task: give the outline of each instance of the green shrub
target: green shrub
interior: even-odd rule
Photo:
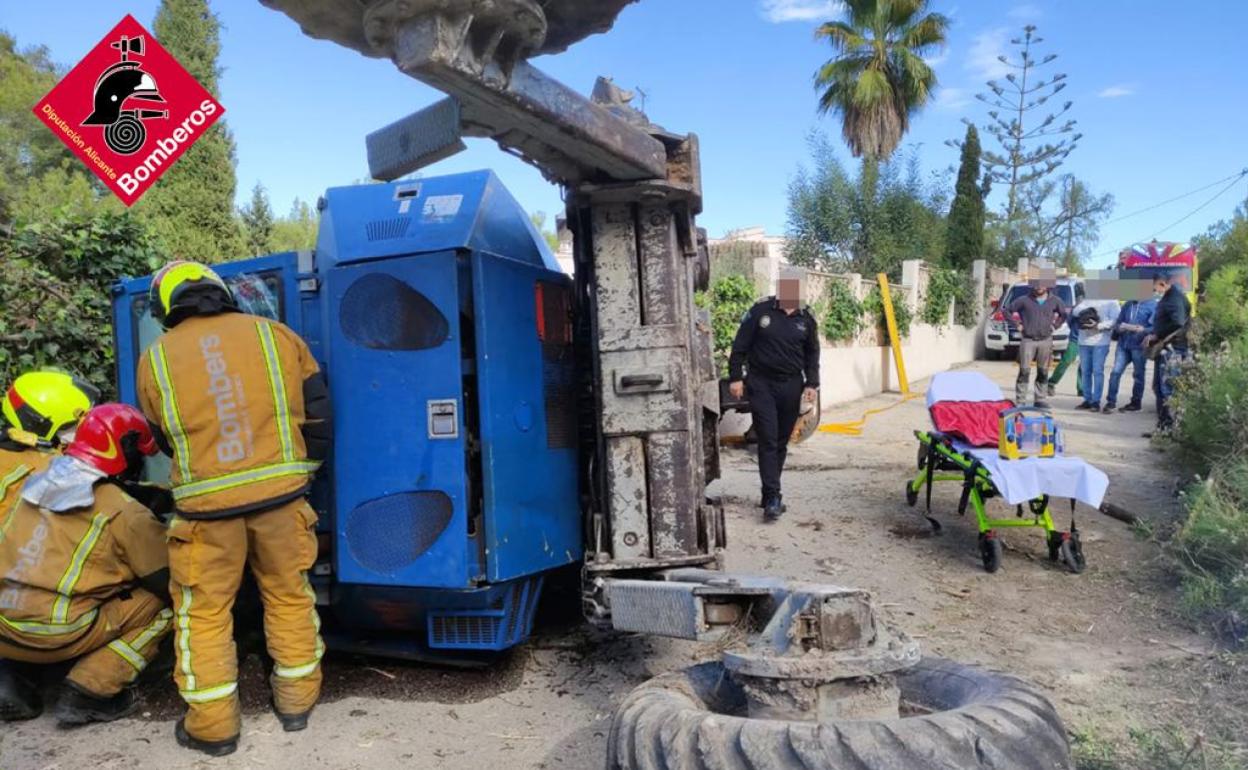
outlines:
[[[955,306],[955,322],[961,325],[973,325],[975,318],[975,310],[972,299],[972,286],[969,277],[956,270],[948,268],[938,268],[931,273],[929,280],[925,302],[920,314],[921,320],[926,324],[939,327],[947,324],[949,303],[953,302]]]
[[[1236,641],[1244,641],[1248,634],[1248,459],[1240,457],[1222,463],[1214,469],[1208,479],[1191,490],[1188,495],[1188,518],[1168,547],[1178,566],[1181,578],[1183,608],[1192,616],[1209,622]]]
[[[1220,459],[1236,455],[1243,447],[1248,446],[1248,336],[1240,336],[1219,350],[1204,353],[1196,366],[1189,368],[1176,380],[1174,402],[1177,423],[1172,437],[1189,460],[1194,460],[1198,471],[1205,472]]]
[[[889,292],[892,300],[894,316],[899,336],[903,338],[908,336],[913,318],[913,314],[902,296],[896,292]],[[887,327],[881,292],[877,285],[863,301],[862,305],[866,313],[875,320],[878,329],[886,332]]]
[[[1225,344],[1238,338],[1248,336],[1248,267],[1238,264],[1231,264],[1223,267],[1204,284],[1198,313],[1194,321],[1196,342],[1201,349],[1209,351],[1215,350]]]
[[[825,296],[815,309],[816,317],[820,319],[822,333],[826,339],[834,341],[844,341],[853,339],[863,327],[863,305],[853,294],[848,286],[840,281],[832,280],[827,283]]]
[[[110,287],[120,276],[148,274],[163,262],[162,254],[148,228],[129,211],[70,212],[63,209],[48,219],[22,227],[12,239],[0,240],[0,322],[0,382],[6,383],[29,368],[52,366],[82,376],[100,388],[106,397],[113,397],[114,357],[111,317]]]
[[[695,298],[697,306],[710,310],[713,335],[713,347],[716,366],[721,376],[726,376],[728,371],[728,361],[733,340],[745,315],[757,299],[754,287],[751,281],[740,275],[728,275],[714,281],[708,290],[697,294]]]

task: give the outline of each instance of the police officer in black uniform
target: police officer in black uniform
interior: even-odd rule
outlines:
[[[729,364],[730,394],[738,399],[747,393],[758,443],[758,461],[762,487],[762,504],[766,521],[774,521],[782,514],[781,475],[787,452],[787,445],[799,415],[803,400],[814,400],[819,384],[819,360],[820,346],[816,319],[801,303],[801,278],[783,276],[778,282],[777,296],[764,298],[747,312],[733,342]]]

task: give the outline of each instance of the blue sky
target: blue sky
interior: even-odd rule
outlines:
[[[1001,75],[995,58],[1024,23],[1036,23],[1070,82],[1067,92],[1084,139],[1065,167],[1097,191],[1115,194],[1118,217],[1213,182],[1248,166],[1248,50],[1241,35],[1248,26],[1248,3],[1220,0],[1185,6],[1154,0],[933,0],[931,7],[953,17],[948,49],[935,60],[941,87],[933,104],[914,121],[906,143],[917,147],[925,170],[944,170],[956,163],[956,152],[943,141],[963,135],[962,117],[985,118],[974,96],[988,77]],[[613,33],[584,41],[563,55],[536,60],[544,70],[587,94],[597,74],[612,75],[620,86],[643,90],[651,119],[673,130],[697,132],[701,138],[706,210],[700,221],[714,236],[734,227],[762,225],[772,232],[784,232],[786,185],[807,157],[806,137],[816,128],[840,137],[836,119],[817,115],[810,75],[829,53],[811,37],[814,25],[836,11],[829,0],[644,0],[624,11]],[[257,180],[268,188],[275,208],[283,212],[296,196],[313,201],[324,188],[366,178],[365,134],[436,100],[437,92],[397,72],[393,65],[303,36],[293,22],[251,0],[214,3],[223,23],[221,100],[238,148],[239,201],[245,201]],[[3,1],[0,22],[23,45],[46,44],[59,62],[75,63],[126,11],[150,27],[157,1],[60,0],[56,4]],[[1248,193],[1243,182],[1177,226],[1161,230],[1207,201],[1221,186],[1104,227],[1091,267],[1110,261],[1102,252],[1157,234],[1162,239],[1186,239],[1229,213]],[[528,208],[553,214],[562,208],[559,191],[532,169],[482,140],[471,140],[470,149],[427,170],[427,175],[490,167]]]

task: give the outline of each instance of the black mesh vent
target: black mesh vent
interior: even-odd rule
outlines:
[[[539,280],[536,289],[538,320],[538,334],[542,349],[544,406],[548,448],[562,449],[575,448],[577,439],[576,426],[575,377],[573,365],[571,299],[569,290],[564,286]]]
[[[445,342],[449,333],[449,322],[433,303],[422,294],[398,279],[382,273],[371,273],[358,279],[347,289],[341,304],[339,321],[343,334],[353,343],[371,349],[396,350],[418,350],[436,347]]]
[[[410,217],[396,217],[398,218],[371,221],[366,224],[366,233],[369,241],[374,241],[400,238],[406,235],[410,221]]]
[[[366,568],[384,574],[391,574],[412,563],[430,548],[450,523],[453,512],[452,500],[443,492],[400,493],[365,502],[351,511],[347,520],[346,539],[352,557]]]

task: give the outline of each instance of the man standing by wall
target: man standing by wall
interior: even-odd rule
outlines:
[[[787,453],[787,445],[799,415],[803,400],[813,401],[819,386],[819,342],[817,321],[802,303],[802,271],[786,271],[778,281],[777,296],[764,298],[747,312],[733,342],[729,363],[730,394],[738,400],[747,393],[758,443],[758,460],[762,490],[762,506],[766,521],[775,521],[782,514],[781,475]]]
[[[1019,356],[1019,373],[1016,381],[1015,402],[1020,406],[1027,403],[1030,387],[1032,362],[1036,363],[1037,375],[1034,396],[1034,405],[1040,407],[1046,406],[1043,397],[1048,379],[1048,368],[1052,354],[1054,329],[1066,315],[1067,309],[1058,297],[1049,291],[1054,283],[1053,279],[1037,279],[1030,282],[1032,292],[1016,299],[1006,308],[1006,312],[1017,317],[1021,328]]]

